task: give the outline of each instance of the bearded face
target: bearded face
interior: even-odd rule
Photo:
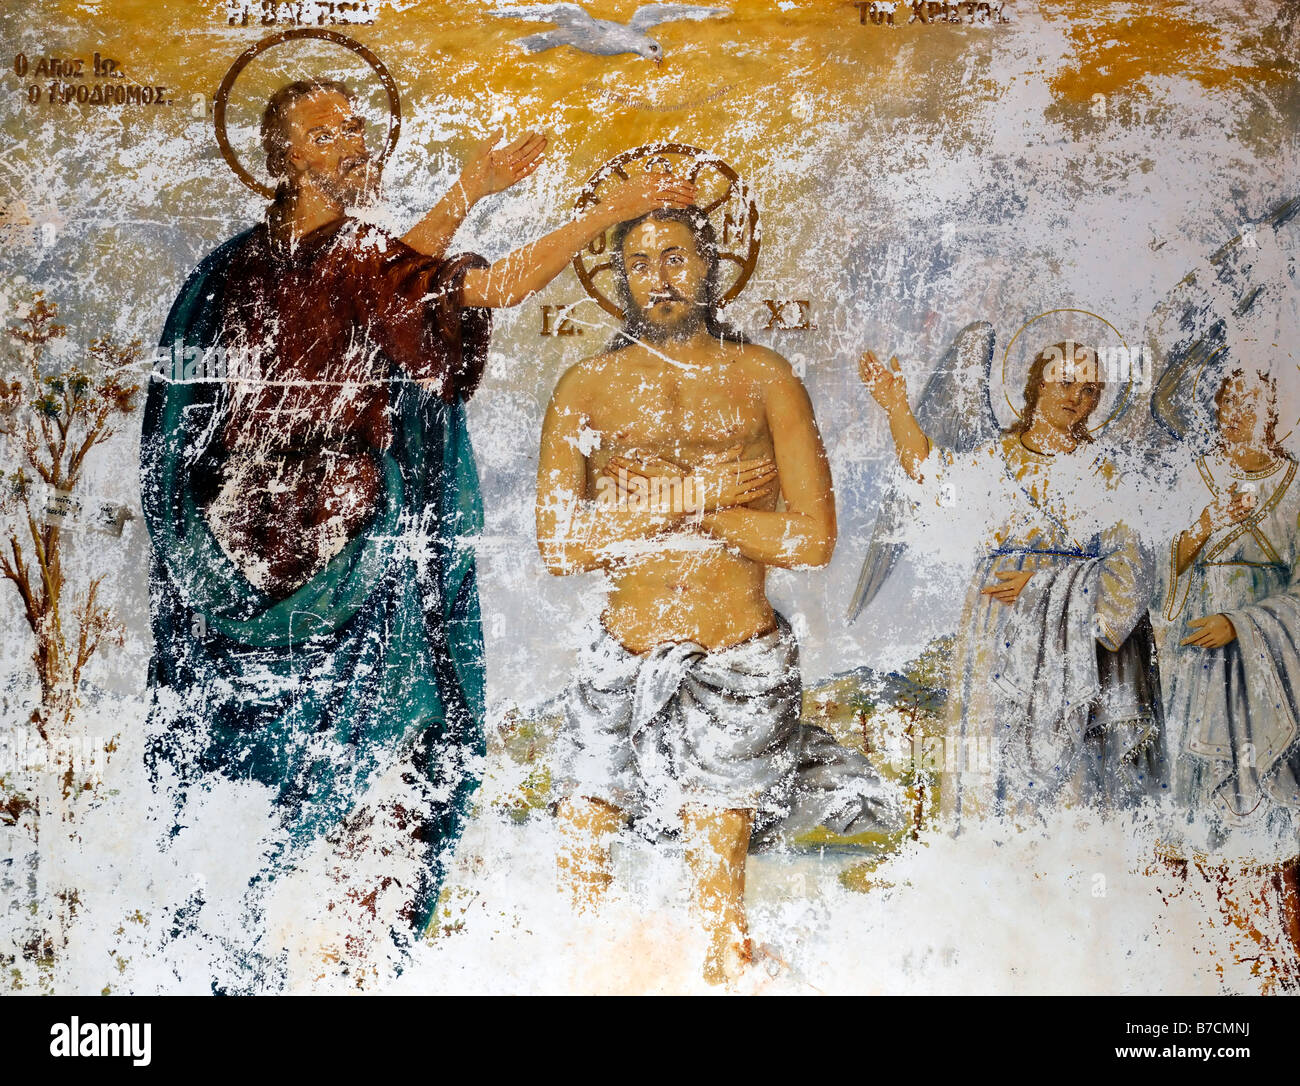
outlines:
[[[627,279],[628,311],[626,315],[627,332],[636,338],[655,343],[688,339],[704,326],[706,309],[709,303],[707,297],[708,262],[698,251],[694,234],[686,224],[678,221],[647,219],[628,232],[623,244],[622,256]]]
[[[349,98],[336,91],[323,89],[296,101],[290,109],[286,121],[287,148],[286,159],[291,176],[308,179],[333,199],[347,207],[370,201],[377,194],[381,167],[366,149],[364,120],[355,113]]]

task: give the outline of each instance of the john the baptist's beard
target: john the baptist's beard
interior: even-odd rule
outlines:
[[[321,185],[329,195],[346,206],[355,206],[370,203],[377,197],[382,169],[379,163],[369,156],[355,156],[342,161],[337,172],[319,175]]]
[[[658,344],[689,339],[705,325],[706,310],[703,302],[690,303],[680,294],[672,292],[662,297],[652,295],[649,309],[642,308],[635,300],[628,298],[624,329],[625,334],[630,338],[654,344]],[[666,304],[660,312],[655,312],[657,306],[664,301],[673,303],[670,308]]]

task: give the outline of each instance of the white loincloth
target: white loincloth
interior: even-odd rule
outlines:
[[[577,674],[565,698],[565,723],[557,742],[555,794],[562,797],[577,795],[607,802],[658,832],[677,828],[683,805],[756,810],[756,837],[766,840],[794,837],[820,825],[843,834],[894,830],[902,825],[901,803],[862,754],[837,744],[828,732],[800,721],[801,691],[797,644],[787,621],[777,614],[777,629],[732,647],[711,652],[694,642],[670,642],[638,655],[628,651],[600,626],[580,654]]]

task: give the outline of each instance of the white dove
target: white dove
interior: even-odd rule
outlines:
[[[631,52],[660,64],[664,57],[663,47],[646,33],[648,29],[663,23],[682,20],[699,20],[730,15],[730,9],[675,3],[641,5],[628,23],[595,19],[577,3],[553,3],[491,9],[488,14],[502,18],[555,23],[556,29],[519,39],[516,44],[531,54],[565,45],[596,55],[608,56]]]

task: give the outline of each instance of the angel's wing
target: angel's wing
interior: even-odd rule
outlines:
[[[880,591],[905,549],[905,545],[893,540],[904,521],[906,513],[905,500],[896,489],[892,488],[883,498],[856,587],[847,611],[846,622],[852,623]]]
[[[1277,288],[1289,289],[1256,258],[1260,240],[1271,232],[1275,237],[1300,214],[1300,195],[1280,204],[1249,232],[1231,239],[1209,258],[1209,271],[1203,268],[1187,274],[1150,315],[1143,341],[1161,343],[1165,366],[1152,392],[1151,411],[1156,420],[1178,440],[1207,428],[1212,416],[1211,398],[1217,382],[1207,381],[1198,386],[1196,379],[1203,367],[1227,345],[1229,328],[1241,326],[1262,298]],[[1284,249],[1295,243],[1278,237],[1279,247]]]
[[[964,454],[996,434],[997,424],[989,399],[990,377],[996,336],[991,324],[982,321],[973,323],[960,331],[927,382],[915,415],[924,432],[939,446]],[[846,621],[851,624],[879,593],[906,547],[895,539],[907,515],[906,499],[893,488],[883,498],[855,591],[848,608]]]
[[[930,376],[915,411],[915,416],[923,431],[938,446],[960,453],[966,453],[993,437],[999,429],[990,399],[991,373],[996,338],[993,326],[985,321],[977,321],[963,328],[954,339],[939,365]]]
[[[568,28],[590,28],[596,25],[592,16],[576,3],[552,3],[494,8],[486,13],[491,16],[529,21],[554,23],[558,26]]]
[[[730,9],[710,7],[689,4],[668,3],[642,5],[635,13],[628,25],[633,29],[643,32],[649,28],[667,22],[682,20],[700,20],[725,16],[731,14]]]

